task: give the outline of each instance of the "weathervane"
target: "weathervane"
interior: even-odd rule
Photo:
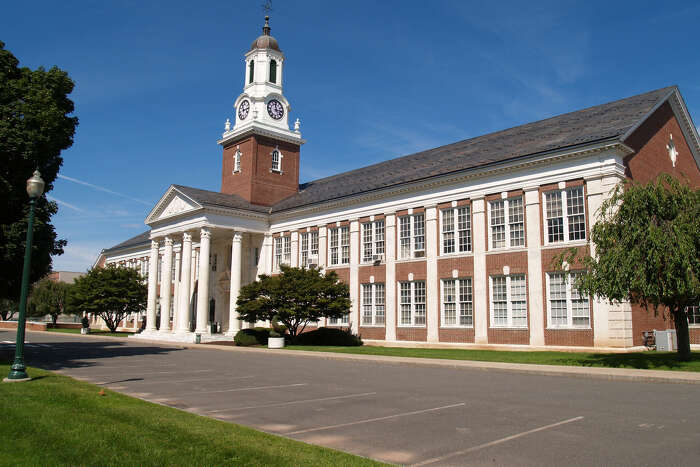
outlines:
[[[261,5],[263,12],[266,14],[264,15],[269,15],[270,12],[273,11],[272,7],[271,0],[267,0]]]

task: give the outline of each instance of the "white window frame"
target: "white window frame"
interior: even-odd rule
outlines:
[[[564,286],[565,286],[566,318],[566,324],[554,324],[552,318],[552,308],[551,304],[552,300],[551,292],[552,292],[551,284],[552,276],[565,276],[564,272],[548,272],[546,275],[547,326],[549,329],[591,329],[591,312],[590,308],[591,304],[590,297],[585,297],[587,316],[587,324],[583,325],[579,324],[574,324],[573,319],[573,315],[574,309],[573,305],[574,301],[582,301],[582,299],[575,297],[579,294],[573,285],[576,278],[579,273],[573,272],[566,274]]]
[[[273,254],[274,262],[273,268],[276,272],[280,270],[280,265],[283,264],[291,265],[291,236],[286,235],[284,236],[275,237],[274,244],[274,256]]]
[[[328,318],[327,321],[327,325],[330,326],[339,326],[348,325],[349,323],[349,317],[350,313],[348,313],[339,318]]]
[[[309,256],[316,256],[318,259],[319,251],[318,229],[306,232],[302,232],[300,236],[299,262],[300,266],[304,267],[307,265]]]
[[[441,279],[441,327],[450,328],[474,328],[473,292],[473,283],[472,278],[468,277],[461,278]],[[446,303],[455,303],[455,323],[446,323]],[[454,283],[454,301],[448,301],[447,299],[447,283]],[[462,286],[468,287],[468,292],[469,300],[461,300],[462,296]],[[462,317],[469,318],[464,321],[471,321],[471,324],[462,324]]]
[[[472,253],[472,234],[471,205],[464,205],[440,210],[440,249],[441,255],[454,255]],[[446,252],[445,237],[446,233],[451,233],[453,242],[454,251],[450,252]],[[461,210],[466,210],[466,229],[460,229],[459,214]],[[452,212],[452,229],[445,229],[448,227],[445,221],[446,212]],[[461,239],[461,234],[466,231],[466,236],[468,240],[468,248],[462,250]]]
[[[350,251],[349,226],[341,226],[328,229],[328,262],[329,266],[350,265]],[[333,258],[334,249],[336,256],[335,261]]]
[[[502,250],[510,248],[525,248],[527,244],[527,238],[525,228],[525,212],[524,197],[521,195],[502,199],[490,200],[488,203],[488,246],[490,251],[495,250]],[[497,203],[503,203],[504,209],[504,245],[498,247],[494,246],[493,239],[493,232],[492,217],[493,205]],[[520,199],[522,210],[522,222],[511,222],[511,204],[515,199]],[[522,224],[522,244],[516,245],[512,245],[511,240],[511,232],[512,226],[517,224]]]
[[[384,283],[367,283],[361,285],[361,308],[360,325],[364,327],[384,327],[386,322],[386,288]],[[364,321],[369,316],[369,322]]]
[[[398,217],[398,232],[399,238],[398,245],[399,259],[425,258],[426,254],[426,231],[425,212],[420,212],[422,213],[411,214]],[[408,236],[404,236],[404,231],[402,231],[402,225],[403,219],[408,219]],[[409,244],[409,255],[405,254],[402,241],[407,239]],[[418,238],[422,238],[422,248],[417,248]],[[418,233],[423,232],[418,236],[416,227],[422,223],[421,229]],[[420,223],[417,219],[421,219]]]
[[[282,161],[284,156],[277,146],[270,152],[271,160],[271,166],[270,171],[277,173],[283,173],[282,166]],[[275,151],[278,156],[277,161],[275,161]],[[275,167],[275,163],[277,163],[277,167]]]
[[[397,281],[398,301],[398,327],[426,327],[427,319],[427,296],[426,281],[422,280],[416,281]],[[408,307],[410,323],[404,322],[403,310]],[[407,284],[408,295],[401,294]],[[422,295],[416,292],[422,292]],[[404,300],[408,297],[408,301]]]
[[[236,151],[234,154],[234,164],[233,173],[240,173],[241,171],[241,158],[242,154],[239,147],[237,147]]]
[[[700,304],[696,305],[689,305],[686,309],[688,319],[689,323],[689,326],[694,327],[700,327]]]
[[[525,274],[512,274],[510,275],[497,275],[489,276],[490,324],[490,328],[503,328],[528,329],[528,320],[529,316],[527,290],[527,278]],[[495,317],[494,298],[494,279],[506,278],[506,301],[507,309],[506,324],[496,323]],[[514,324],[512,288],[512,278],[523,278],[524,288],[524,296],[525,324]]]
[[[560,244],[574,242],[583,242],[587,241],[586,196],[585,190],[583,185],[577,185],[562,189],[550,190],[542,193],[542,224],[544,232],[544,245]],[[563,240],[558,240],[550,241],[550,236],[547,194],[559,193],[561,200],[561,208],[563,236]],[[575,239],[569,239],[572,233],[569,229],[570,223],[570,218],[576,216],[583,216],[583,238]],[[576,190],[581,190],[582,206],[582,212],[569,215],[569,203],[570,193]]]
[[[362,247],[361,260],[362,263],[371,263],[375,255],[385,254],[386,231],[385,227],[385,223],[383,219],[379,220],[367,222],[361,224],[361,243]]]

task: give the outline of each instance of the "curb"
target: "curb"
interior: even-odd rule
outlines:
[[[72,337],[115,340],[127,342],[150,344],[163,347],[197,350],[220,350],[232,352],[253,353],[292,357],[311,357],[332,360],[339,360],[363,362],[373,362],[404,365],[422,366],[489,371],[497,371],[547,376],[561,376],[596,379],[681,384],[700,384],[700,372],[594,367],[568,366],[476,361],[387,356],[347,354],[330,352],[240,347],[208,344],[181,343],[140,339],[135,341],[126,337],[119,337],[73,334],[65,333]],[[27,331],[39,333],[46,334],[46,331]]]

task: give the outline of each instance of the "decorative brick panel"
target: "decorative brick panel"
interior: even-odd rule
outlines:
[[[474,343],[474,328],[439,328],[439,341],[449,343]]]
[[[428,329],[424,328],[397,327],[396,330],[397,340],[412,341],[427,341],[427,330]]]
[[[384,340],[386,335],[386,331],[384,327],[364,327],[360,326],[359,331],[360,336],[364,339],[377,340]]]

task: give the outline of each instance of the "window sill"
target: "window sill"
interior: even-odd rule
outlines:
[[[490,325],[490,329],[503,330],[520,330],[518,331],[528,330],[528,326],[506,326]]]
[[[394,262],[397,263],[402,263],[417,262],[426,261],[427,259],[427,257],[423,256],[425,257],[415,258],[406,258],[398,259]]]
[[[330,265],[330,264],[326,266],[326,268],[331,269],[339,269],[351,267],[349,263],[344,263],[342,264]]]
[[[280,170],[270,169],[270,173],[273,173],[282,175],[284,172]]]
[[[527,247],[525,246],[519,246],[515,247],[508,247],[494,248],[490,249],[485,252],[486,255],[493,254],[509,253],[522,252],[527,252]]]
[[[542,249],[549,249],[564,248],[584,246],[588,245],[588,240],[576,240],[574,241],[567,241],[552,243],[545,243],[542,247]]]
[[[442,325],[441,324],[440,329],[448,329],[446,330],[453,329],[464,329],[462,330],[470,329],[474,329],[474,325],[462,325],[464,326],[458,325]]]
[[[437,257],[440,258],[445,258],[466,257],[470,257],[474,256],[473,250],[468,252],[460,252],[446,253],[442,253]]]
[[[360,324],[360,327],[371,328],[384,328],[387,326],[384,324]]]
[[[374,262],[375,261],[363,261],[359,263],[359,266],[375,266],[384,265],[386,261],[382,261],[375,265]]]
[[[412,329],[426,329],[426,325],[405,325],[399,324],[398,323],[397,328]]]
[[[573,331],[590,331],[592,328],[589,326],[548,326],[545,330],[554,331],[560,330]]]

